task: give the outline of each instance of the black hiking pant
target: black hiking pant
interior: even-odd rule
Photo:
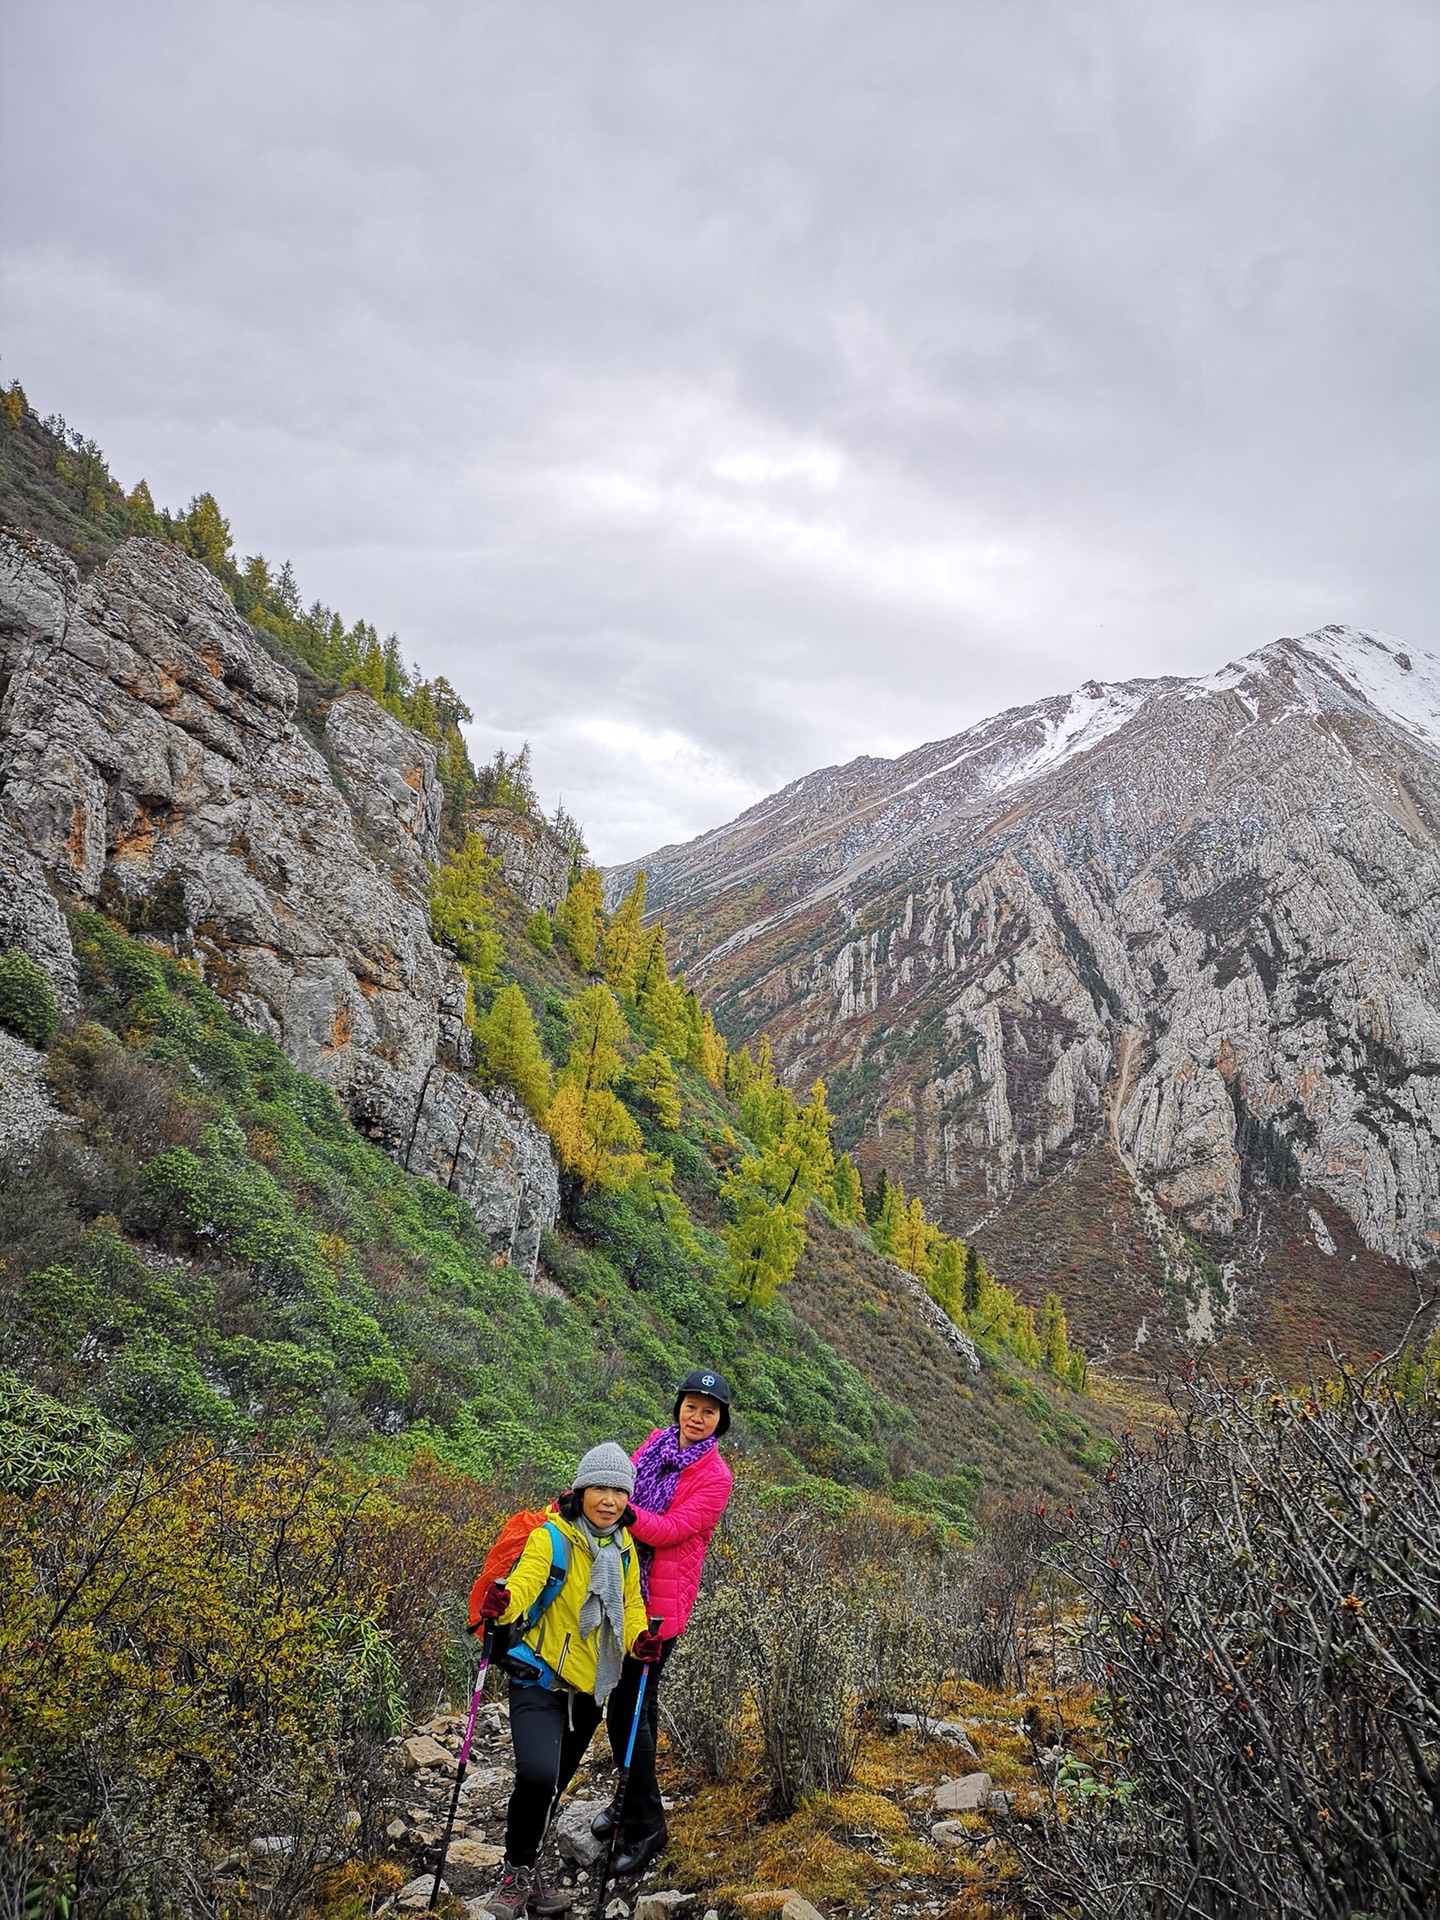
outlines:
[[[666,1824],[656,1770],[659,1680],[676,1642],[672,1639],[664,1641],[661,1658],[651,1669],[634,1746],[621,1839],[638,1840],[663,1830]],[[607,1732],[617,1768],[623,1766],[643,1665],[627,1656],[618,1682],[606,1705]]]
[[[529,1865],[537,1861],[552,1805],[568,1785],[588,1747],[602,1713],[593,1695],[511,1681],[509,1689],[510,1724],[516,1764],[515,1784],[508,1805],[505,1844],[506,1858],[513,1863]]]

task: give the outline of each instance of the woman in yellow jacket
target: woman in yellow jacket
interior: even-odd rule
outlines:
[[[643,1663],[660,1657],[659,1640],[647,1632],[637,1553],[626,1529],[634,1483],[634,1464],[619,1444],[605,1443],[590,1450],[581,1461],[572,1490],[558,1501],[559,1517],[552,1522],[567,1544],[568,1562],[563,1583],[536,1622],[512,1642],[505,1663],[510,1674],[509,1708],[517,1774],[507,1813],[505,1860],[498,1888],[483,1901],[495,1920],[516,1920],[527,1911],[540,1916],[562,1912],[571,1902],[567,1895],[546,1891],[539,1876],[538,1858],[551,1809],[572,1778],[600,1720],[627,1653]],[[554,1565],[554,1544],[546,1525],[533,1530],[507,1582],[493,1582],[480,1601],[480,1617],[503,1625],[520,1622],[541,1595]]]

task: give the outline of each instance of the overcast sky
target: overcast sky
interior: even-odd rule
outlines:
[[[1085,678],[1207,670],[1276,636],[1339,619],[1383,628],[1439,651],[1440,7],[1397,0],[1107,4],[1105,0],[450,0],[282,0],[8,0],[0,33],[0,376],[98,439],[125,485],[144,475],[162,504],[214,490],[243,552],[293,558],[304,592],[399,633],[407,656],[451,677],[476,711],[475,752],[532,741],[543,799],[563,796],[607,861],[692,835],[808,769],[862,752],[894,753]]]

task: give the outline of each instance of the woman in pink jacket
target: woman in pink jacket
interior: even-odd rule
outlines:
[[[655,1766],[659,1676],[689,1618],[699,1587],[706,1549],[730,1495],[733,1477],[716,1445],[730,1424],[731,1392],[722,1375],[712,1369],[696,1369],[680,1384],[674,1408],[674,1425],[655,1431],[633,1457],[636,1473],[629,1532],[639,1544],[647,1616],[660,1615],[661,1657],[651,1666],[642,1719],[635,1742],[614,1871],[619,1875],[637,1873],[663,1850],[668,1836]],[[607,1709],[607,1731],[617,1760],[623,1755],[634,1711],[642,1664],[627,1656]],[[607,1838],[619,1813],[613,1805],[596,1816],[591,1829],[598,1838]]]

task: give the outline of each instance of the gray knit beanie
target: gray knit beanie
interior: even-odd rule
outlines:
[[[615,1442],[604,1442],[590,1449],[581,1460],[573,1484],[575,1490],[591,1487],[619,1489],[628,1497],[633,1493],[635,1481],[635,1467],[622,1447]]]

